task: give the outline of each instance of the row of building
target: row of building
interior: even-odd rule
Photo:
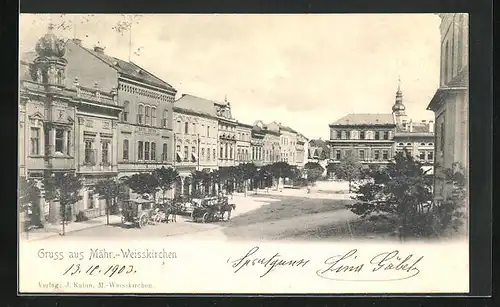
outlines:
[[[233,117],[229,100],[220,102],[185,94],[176,100],[177,89],[136,64],[116,58],[105,53],[103,47],[85,48],[79,39],[62,40],[56,36],[49,25],[49,32],[38,41],[34,52],[22,53],[21,58],[20,79],[19,138],[19,171],[21,177],[42,179],[54,172],[76,172],[83,177],[84,186],[81,202],[75,206],[74,214],[82,210],[90,217],[103,214],[102,203],[93,192],[93,187],[98,181],[109,178],[128,176],[140,172],[147,172],[162,166],[172,166],[178,170],[185,193],[189,193],[189,186],[182,181],[195,170],[206,171],[252,162],[259,166],[281,161],[301,167],[307,162],[307,138],[291,128],[276,122],[266,124],[260,121],[250,124],[242,123]]]

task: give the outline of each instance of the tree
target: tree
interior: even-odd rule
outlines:
[[[240,186],[243,185],[242,187],[246,197],[247,189],[248,189],[247,185],[248,181],[253,180],[257,172],[257,168],[254,163],[244,163],[239,165],[238,165],[236,169],[236,178],[237,182]]]
[[[163,166],[160,168],[158,168],[153,171],[153,176],[157,178],[156,179],[158,182],[158,186],[162,191],[163,199],[167,198],[166,197],[166,192],[171,189],[174,184],[175,183],[180,179],[179,174],[177,170],[173,168],[170,167],[166,168]]]
[[[326,143],[321,147],[321,151],[319,157],[320,160],[325,160],[330,159],[331,155],[331,149]]]
[[[408,154],[399,153],[395,156],[395,160],[389,163],[386,168],[376,170],[371,173],[372,179],[357,188],[355,192],[356,196],[353,198],[358,202],[347,206],[352,212],[364,218],[368,218],[374,221],[383,222],[388,222],[393,231],[398,233],[401,238],[413,235],[428,235],[431,228],[432,222],[427,214],[429,205],[432,199],[432,178],[423,171],[421,163]]]
[[[117,199],[120,194],[120,187],[117,181],[113,179],[100,180],[95,186],[96,193],[106,200],[106,216],[108,226],[109,222],[110,206],[112,204],[117,204]]]
[[[18,192],[19,190],[19,211],[22,212],[27,213],[31,210],[31,215],[30,224],[37,226],[41,226],[41,216],[39,200],[40,202],[40,191],[35,180],[31,179],[27,179],[22,176],[19,181]]]
[[[203,192],[205,191],[197,191],[200,186],[200,185],[205,188],[204,190],[209,186],[210,182],[210,176],[207,172],[195,170],[191,173],[192,183],[192,196],[200,196],[205,193]]]
[[[316,181],[320,179],[323,175],[324,169],[319,163],[315,162],[309,162],[305,164],[304,169],[305,173],[307,177],[307,182],[313,185],[314,185]]]
[[[337,167],[334,167],[335,174],[337,178],[348,181],[349,187],[349,192],[351,192],[351,183],[356,179],[360,178],[361,173],[362,165],[354,154],[348,154],[343,157]]]
[[[71,172],[56,172],[45,178],[44,181],[45,195],[47,199],[54,200],[58,199],[60,204],[62,221],[62,235],[65,235],[65,225],[67,218],[67,207],[74,204],[82,198],[79,194],[82,187],[82,183],[79,175]]]
[[[139,194],[144,197],[145,194],[154,194],[157,190],[160,185],[158,178],[150,173],[138,173],[131,176],[126,180],[126,184],[128,185],[133,192]]]
[[[290,166],[287,162],[281,162],[283,161],[272,163],[270,169],[272,176],[276,179],[277,183],[277,187],[276,187],[278,190],[279,182],[280,178],[284,178],[287,176],[286,175],[290,174]]]

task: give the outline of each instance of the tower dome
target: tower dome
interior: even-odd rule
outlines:
[[[37,43],[35,49],[39,57],[46,57],[50,58],[51,57],[62,58],[65,54],[66,50],[65,46],[64,41],[60,39],[52,32],[53,28],[54,28],[52,24],[49,24],[47,34],[40,38]]]
[[[394,113],[399,112],[403,112],[405,111],[405,107],[403,103],[403,95],[400,86],[400,78],[399,80],[398,89],[396,93],[396,96],[395,103],[392,107],[393,114]]]

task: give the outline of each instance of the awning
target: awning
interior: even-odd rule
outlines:
[[[434,173],[433,174],[434,167],[432,166],[422,166],[422,170],[424,171],[426,175],[433,175]]]
[[[191,154],[193,161],[197,161],[197,156],[192,152]]]
[[[176,152],[176,157],[177,155],[178,160],[182,161],[183,159],[182,158],[182,154],[180,152]]]

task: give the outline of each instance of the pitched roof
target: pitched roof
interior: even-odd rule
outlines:
[[[87,51],[103,61],[115,69],[120,73],[127,76],[131,77],[135,79],[143,80],[152,84],[158,86],[169,89],[169,90],[176,91],[171,85],[136,64],[132,62],[128,62],[101,52],[97,52],[92,49],[87,48],[78,44],[72,43],[75,45]]]
[[[180,98],[174,102],[174,107],[191,111],[197,113],[208,115],[213,117],[217,117],[216,110],[215,111],[214,101],[199,97],[188,94],[183,94],[181,98]]]
[[[330,125],[367,125],[371,126],[380,125],[395,125],[394,120],[392,114],[348,114]]]
[[[406,128],[400,127],[396,127],[396,132],[406,133],[429,133],[429,125],[426,123],[422,123],[416,122],[418,123],[412,123],[411,122],[412,126],[411,132],[410,131],[409,127],[410,123],[407,123],[408,127]]]

